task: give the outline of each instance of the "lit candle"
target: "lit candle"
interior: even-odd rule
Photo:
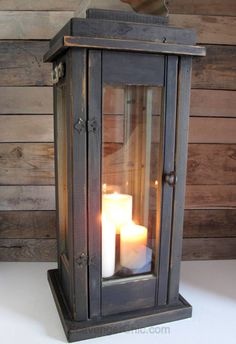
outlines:
[[[121,266],[128,268],[133,270],[142,268],[146,264],[147,242],[147,228],[143,226],[137,225],[132,222],[121,227],[120,234],[120,260]]]
[[[108,220],[105,216],[102,216],[102,277],[105,278],[111,277],[114,274],[115,270],[115,258],[116,238],[116,229],[115,225]]]
[[[119,233],[119,228],[123,225],[130,222],[132,219],[132,196],[130,195],[124,194],[115,193],[111,194],[105,194],[103,195],[102,204],[102,214],[112,223],[116,226],[117,233]]]

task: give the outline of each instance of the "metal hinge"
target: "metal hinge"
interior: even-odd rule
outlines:
[[[97,120],[95,119],[88,120],[86,121],[81,118],[79,118],[77,122],[74,125],[74,127],[79,133],[84,132],[91,132],[95,133],[97,131],[98,127]]]
[[[65,77],[65,66],[62,62],[60,63],[54,67],[53,71],[52,72],[52,82],[53,84],[57,84],[59,81],[61,79]]]
[[[169,173],[164,174],[164,180],[169,186],[174,187],[176,185],[177,181],[177,177],[174,171],[172,171]]]
[[[80,135],[81,132],[85,132],[86,130],[86,121],[81,118],[79,118],[77,122],[74,124],[74,128],[79,132]]]
[[[81,255],[76,259],[76,263],[77,263],[79,267],[83,268],[83,267],[91,265],[95,265],[95,256],[91,256],[91,257],[87,255],[87,254],[83,252],[83,253],[79,254]]]
[[[87,128],[88,132],[94,132],[94,133],[96,132],[98,128],[98,124],[96,119],[90,119],[92,120],[88,120],[87,123]]]

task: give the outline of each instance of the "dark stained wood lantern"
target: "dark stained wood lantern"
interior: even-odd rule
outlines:
[[[50,49],[45,56],[45,61],[53,63],[54,98],[55,110],[57,230],[58,252],[58,269],[49,271],[49,280],[68,340],[73,341],[115,333],[190,317],[192,308],[179,293],[179,287],[187,150],[188,123],[192,56],[205,56],[205,49],[195,45],[196,37],[193,31],[170,27],[165,23],[166,18],[115,11],[88,10],[86,19],[73,18],[51,41]]]

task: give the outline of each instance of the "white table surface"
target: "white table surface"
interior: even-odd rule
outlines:
[[[181,293],[193,306],[193,318],[141,330],[88,340],[82,343],[97,344],[124,344],[128,343],[143,344],[147,343],[170,344],[201,344],[236,344],[236,261],[217,261],[183,262],[181,276]],[[65,343],[66,340],[48,284],[46,274],[47,270],[57,266],[53,263],[5,263],[0,263],[0,344],[48,344]]]

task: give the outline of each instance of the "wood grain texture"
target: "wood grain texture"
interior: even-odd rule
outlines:
[[[235,0],[223,0],[225,1],[219,0],[167,0],[166,3],[170,12],[170,13],[181,14],[188,14],[209,15],[232,16],[236,16],[236,4]]]
[[[190,120],[189,139],[189,143],[220,143],[225,144],[236,143],[236,118],[218,118],[216,119],[212,117],[191,117]],[[104,115],[104,126],[105,130],[104,135],[104,142],[117,143],[123,143],[124,139],[124,117],[121,115]],[[160,138],[160,122],[159,124],[160,118],[159,116],[153,116],[152,138],[152,142],[158,143]]]
[[[56,245],[55,240],[29,239],[2,239],[0,242],[0,260],[11,261],[54,261],[56,256],[55,249]],[[183,260],[209,259],[235,259],[235,239],[231,238],[223,238],[186,238],[184,239]]]
[[[117,87],[107,86],[107,84],[105,88],[104,86],[103,97],[103,114],[124,114],[125,112],[125,89],[121,87]]]
[[[80,5],[81,1],[82,0],[44,0],[38,1],[20,0],[1,0],[0,3],[0,11],[73,11],[78,9]]]
[[[222,259],[236,259],[236,238],[205,238],[193,239],[185,238],[183,241],[183,252],[182,256],[183,260],[201,260]]]
[[[176,130],[175,154],[174,157],[174,170],[178,180],[175,184],[174,191],[172,218],[171,248],[169,254],[170,255],[168,287],[168,303],[173,304],[177,302],[179,294],[180,270],[180,264],[182,249],[182,243],[184,216],[184,204],[186,184],[187,164],[188,137],[189,119],[189,113],[191,89],[190,90],[192,66],[192,59],[182,57],[179,60],[178,88]],[[167,137],[170,133],[166,133]]]
[[[51,87],[0,87],[0,114],[53,114],[53,92]]]
[[[54,149],[53,144],[41,143],[0,143],[0,185],[7,184],[22,184],[26,185],[30,184],[39,185],[41,184],[54,185]]]
[[[42,261],[40,262],[55,261],[56,259],[56,239],[0,239],[0,261]]]
[[[201,59],[197,57],[193,60],[192,88],[219,89],[232,90],[236,90],[236,46],[222,46],[212,45],[206,47],[207,51],[206,57]]]
[[[21,116],[0,116],[0,137],[5,143],[0,144],[0,184],[7,184],[0,187],[0,237],[4,242],[0,248],[0,260],[46,261],[55,259],[55,214],[53,210],[45,211],[37,209],[54,209],[53,148],[52,150],[53,128],[50,118],[52,111],[52,88],[39,86],[50,86],[51,80],[50,71],[52,66],[42,64],[42,56],[48,44],[45,40],[50,39],[73,15],[73,11],[78,9],[81,0],[48,0],[34,1],[0,0],[0,39],[9,41],[2,41],[0,45],[0,59],[2,75],[0,81],[0,114]],[[197,29],[199,42],[207,45],[207,58],[194,60],[191,109],[190,140],[189,150],[187,200],[185,215],[184,244],[184,259],[195,259],[230,258],[235,254],[236,250],[231,238],[236,236],[235,209],[213,209],[218,208],[235,207],[236,192],[235,187],[235,137],[236,127],[235,123],[236,111],[236,46],[235,24],[236,10],[236,0],[168,0],[171,14],[170,20],[178,25]],[[118,98],[113,94],[107,95],[106,114],[123,114],[123,95],[121,91]],[[117,136],[117,129],[109,123],[107,132]],[[119,132],[123,141],[122,125]],[[23,184],[17,186],[8,184]],[[24,41],[12,41],[18,39]]]
[[[191,104],[190,115],[200,117],[236,117],[236,91],[225,90],[197,89],[191,89]],[[121,88],[117,87],[110,87],[106,86],[104,90],[103,113],[108,114],[124,114],[125,110],[125,90]],[[157,115],[161,113],[161,88],[156,90],[154,94],[153,105],[153,113]]]
[[[56,217],[55,211],[0,211],[0,239],[36,239],[50,238],[55,239],[56,235]]]
[[[118,0],[86,0],[88,1],[80,0],[43,0],[39,1],[23,0],[0,0],[0,10],[27,11],[66,11],[70,10],[71,11],[84,12],[89,3],[89,8],[104,8],[114,10],[131,10],[130,6],[123,3]]]
[[[2,196],[0,200],[0,210],[55,210],[54,193],[54,186],[0,186],[0,191]],[[200,209],[236,207],[236,185],[188,185],[186,193],[186,209]]]
[[[126,101],[125,96],[126,96],[125,91],[126,91],[125,87],[119,87],[109,86],[107,84],[103,91],[103,114],[112,114],[114,115],[123,114],[124,116],[125,112]],[[162,101],[162,91],[163,91],[162,87],[153,87],[152,112],[153,115],[160,115],[161,113]],[[135,102],[135,99],[131,100]]]
[[[49,39],[55,35],[59,30],[75,13],[71,11],[61,12],[55,11],[0,11],[1,24],[0,39]],[[236,25],[236,17],[216,16],[209,16],[178,14],[170,14],[170,24],[176,26],[196,29],[198,34],[198,43],[219,44],[235,44],[236,39],[234,34]]]
[[[198,209],[200,210],[185,210],[184,223],[184,238],[213,238],[220,237],[218,238],[232,237],[236,237],[236,209],[214,209],[204,210]]]
[[[104,118],[104,134],[103,138],[105,142],[119,143],[124,141],[124,116],[120,115],[105,115]]]
[[[42,41],[16,41],[18,42],[10,41],[2,41],[0,45],[0,59],[1,71],[0,86],[38,86],[51,85],[51,65],[43,63],[43,54],[47,51],[49,46],[48,42]]]
[[[43,39],[50,39],[73,17],[74,13],[70,11],[66,12],[50,11],[51,12],[43,11],[0,11],[0,39],[10,40],[12,39],[17,40],[25,39],[29,40],[36,39],[38,40]]]
[[[236,91],[223,90],[192,89],[191,94],[191,99],[190,114],[191,116],[206,117],[236,117]]]
[[[58,56],[58,52],[69,47],[85,48],[96,49],[102,49],[114,51],[128,51],[146,53],[159,54],[174,55],[174,54],[178,55],[205,56],[206,52],[205,47],[189,45],[173,44],[166,44],[162,42],[147,42],[142,40],[129,40],[127,45],[127,41],[120,39],[115,40],[108,38],[86,37],[77,37],[65,36],[64,39],[64,48],[59,47],[57,52],[54,45],[45,57],[45,61],[51,62]],[[153,85],[160,85],[160,80],[156,80],[157,84],[153,82],[153,75],[152,73],[153,69],[152,67],[148,74],[147,72],[147,79],[143,81],[146,83],[148,79]],[[116,74],[117,82],[123,81],[127,82],[127,80],[121,80],[124,78],[120,77],[118,78],[119,73]],[[142,67],[140,68],[139,72],[141,76]],[[112,83],[116,80],[107,80]],[[121,66],[117,66],[119,71]],[[172,30],[176,30],[173,27]],[[159,75],[159,72],[156,74]]]
[[[51,115],[0,115],[0,138],[1,142],[53,142],[53,116]]]
[[[5,67],[2,67],[2,77],[0,81],[0,86],[36,86],[51,85],[51,68],[50,64],[42,64],[43,53],[47,50],[48,44],[47,42],[30,42],[24,41],[22,42],[3,42],[0,46],[0,62]],[[207,56],[204,58],[194,58],[192,88],[215,88],[224,89],[236,89],[235,82],[236,73],[235,69],[236,63],[236,47],[232,46],[207,46]],[[12,55],[10,60],[7,55]],[[110,89],[110,93],[112,96],[112,92]]]
[[[24,238],[55,238],[55,211],[0,211],[0,238],[11,238],[15,239]],[[236,237],[236,209],[211,209],[209,210],[185,210],[184,231],[184,237],[187,238],[214,237]]]
[[[236,185],[187,185],[186,191],[185,204],[185,209],[200,209],[221,208],[236,208]]]
[[[215,184],[224,185],[236,185],[236,145],[218,144],[190,144],[188,152],[188,163],[187,184],[204,185],[217,185]]]
[[[198,185],[235,185],[236,179],[236,163],[235,152],[236,146],[234,145],[220,144],[189,144],[188,161],[188,167],[187,184]],[[122,183],[124,177],[125,159],[124,152],[122,144],[106,143],[104,145],[104,164],[104,175],[107,178],[111,177],[111,184],[115,176],[117,183]],[[155,171],[157,167],[156,166],[157,161],[153,159],[153,163],[150,170]],[[130,159],[129,165],[129,171],[132,172],[132,163]],[[156,153],[158,150],[158,146],[153,147]],[[150,178],[155,178],[152,174]]]
[[[55,210],[55,190],[54,186],[19,186],[0,186],[0,192],[1,196],[0,201],[0,211],[15,210]]]
[[[78,321],[82,321],[88,319],[89,314],[88,303],[88,289],[89,291],[88,270],[86,264],[81,266],[74,263],[79,257],[82,252],[87,256],[89,248],[88,240],[88,229],[89,221],[87,217],[88,207],[88,152],[89,136],[84,130],[80,133],[68,129],[68,156],[67,160],[68,172],[67,178],[68,198],[68,223],[66,221],[65,230],[68,224],[67,238],[69,267],[70,272],[69,278],[65,283],[65,288],[70,288],[70,308],[73,313],[73,318]],[[68,92],[65,101],[67,110],[72,116],[66,116],[66,124],[69,128],[71,122],[76,123],[80,118],[84,121],[88,120],[89,115],[87,78],[88,76],[87,70],[88,54],[86,50],[81,50],[73,49],[66,57],[73,68],[70,68],[67,74],[67,82]],[[62,180],[58,179],[59,186]],[[101,95],[97,94],[99,100]],[[97,97],[92,100],[96,101]]]
[[[88,253],[92,258],[92,256],[96,257],[96,264],[91,265],[88,270],[88,291],[89,313],[90,319],[96,318],[100,316],[102,303],[101,296],[101,290],[96,286],[102,284],[102,252],[101,243],[102,239],[101,228],[101,223],[98,216],[101,212],[102,203],[101,199],[102,179],[102,170],[100,169],[101,163],[102,148],[101,144],[102,140],[102,130],[100,130],[94,135],[88,135],[87,164],[87,214],[89,214],[87,231],[88,241]],[[101,123],[102,109],[102,90],[101,86],[102,82],[102,51],[89,51],[88,62],[89,67],[88,72],[88,120],[90,121],[94,120],[98,123]],[[80,232],[78,237],[81,237]],[[80,162],[80,156],[78,158]],[[78,306],[80,308],[80,302]]]
[[[139,52],[142,51],[142,47],[137,45],[144,43],[148,45],[147,50],[144,49],[144,54],[138,53],[121,51],[111,51],[105,50],[103,53],[103,61],[105,68],[103,68],[103,81],[112,85],[139,85],[141,80],[142,84],[162,87],[164,84],[164,56],[160,55],[145,53],[153,48],[154,50],[153,44],[149,42],[145,43],[145,41],[129,40],[125,44],[125,40],[120,39],[116,40],[95,38],[91,38],[91,44],[101,44],[97,40],[105,43],[107,41],[107,46],[115,50],[119,50],[120,46],[118,45],[124,45],[124,50],[135,49]],[[81,36],[78,41],[81,42],[83,38]],[[66,42],[70,39],[65,38]],[[75,45],[77,40],[75,36]],[[88,37],[88,44],[90,40]],[[154,45],[158,43],[155,41]]]
[[[190,118],[189,139],[189,143],[236,143],[236,118],[211,118],[195,117]]]
[[[131,311],[138,311],[139,309],[150,308],[155,305],[155,289],[156,283],[154,276],[152,278],[148,277],[144,279],[126,281],[126,283],[119,283],[111,285],[104,283],[101,290],[102,294],[102,316],[106,316],[114,314],[120,314]]]
[[[190,28],[195,30],[197,34],[197,42],[201,44],[217,44],[232,45],[236,44],[236,37],[235,33],[236,29],[236,17],[222,16],[213,16],[199,15],[177,14],[170,14],[169,19],[169,24],[173,26],[179,27]]]

